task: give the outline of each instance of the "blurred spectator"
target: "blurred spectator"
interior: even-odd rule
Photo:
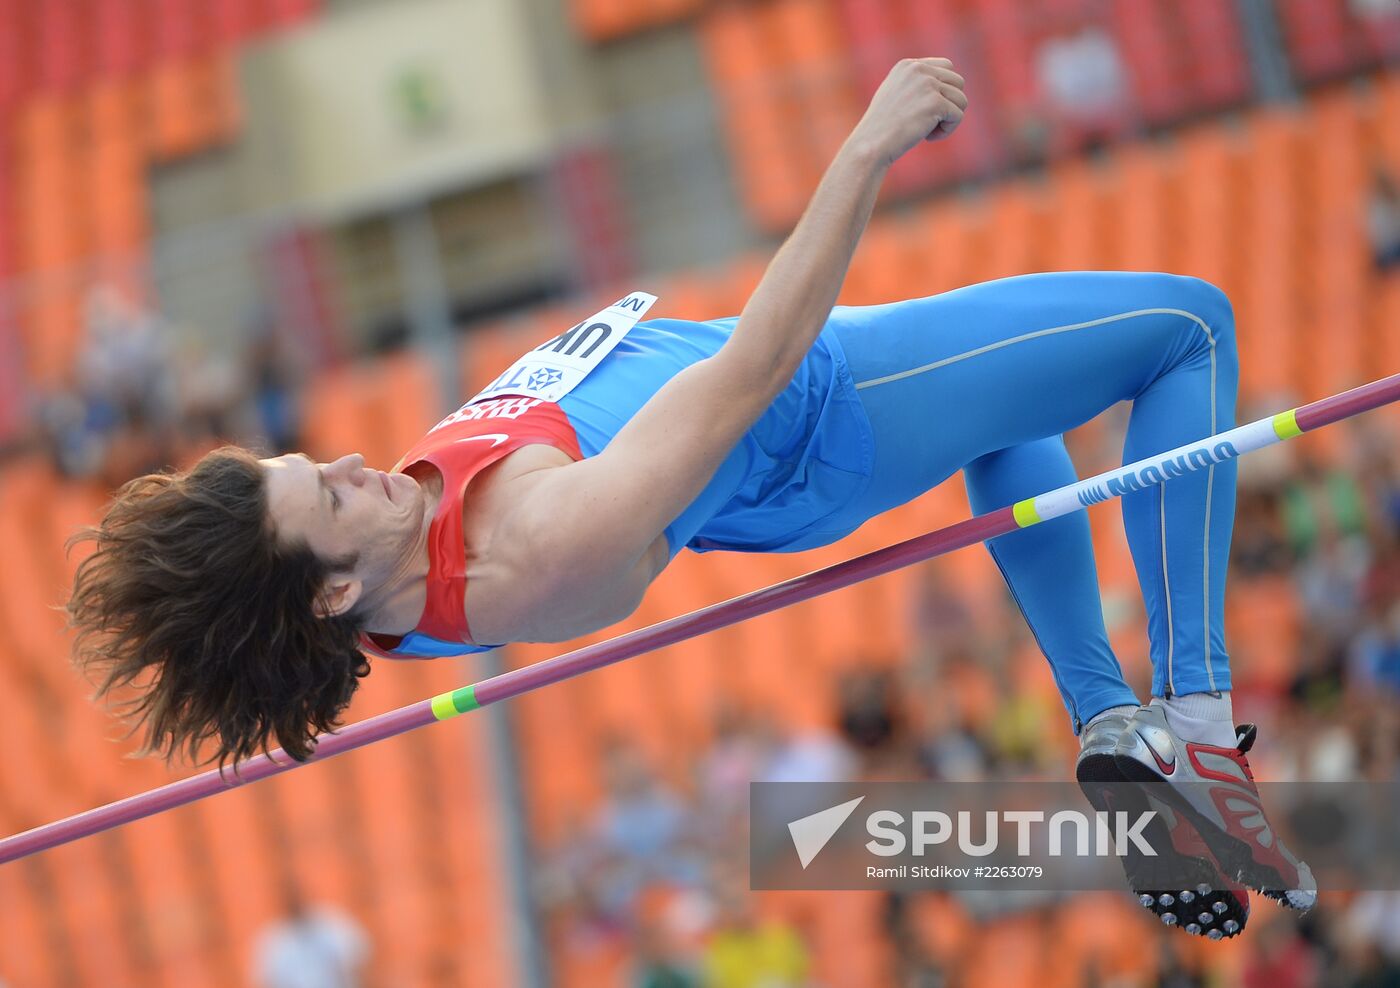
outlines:
[[[1284,518],[1289,540],[1295,554],[1300,559],[1310,555],[1324,536],[1334,538],[1360,537],[1366,534],[1365,502],[1356,476],[1342,465],[1326,462],[1316,447],[1303,445],[1297,449],[1297,468],[1285,485],[1282,493]]]
[[[986,747],[969,721],[959,716],[957,710],[947,698],[942,696],[929,696],[922,709],[923,716],[916,745],[917,761],[925,775],[930,779],[944,781],[977,781],[985,776],[989,759]]]
[[[856,761],[853,751],[838,737],[823,730],[794,730],[773,735],[772,754],[760,777],[764,782],[825,782],[846,780],[852,778],[856,769]],[[772,730],[778,725],[769,725]]]
[[[79,479],[94,478],[111,489],[135,475],[178,464],[221,442],[233,440],[256,444],[275,454],[300,446],[299,372],[282,336],[272,324],[253,328],[246,351],[237,354],[186,342],[181,352],[172,345],[175,335],[158,314],[147,310],[110,288],[98,287],[89,297],[82,345],[69,383],[37,398],[35,417],[40,437],[62,475]]]
[[[1370,609],[1367,620],[1353,642],[1350,663],[1354,686],[1360,690],[1382,689],[1393,696],[1400,692],[1400,600],[1393,600],[1388,607],[1378,603]]]
[[[752,713],[724,704],[717,713],[714,742],[701,758],[698,771],[701,803],[708,815],[721,825],[747,812],[750,782],[760,777],[771,753],[762,733],[755,725]]]
[[[285,888],[286,916],[263,931],[255,943],[253,959],[254,982],[262,988],[353,988],[361,984],[361,971],[368,957],[369,947],[364,930],[347,914],[328,907],[309,907],[298,889],[290,884]]]
[[[921,648],[927,652],[926,659],[936,662],[950,654],[968,651],[979,638],[973,614],[964,595],[951,585],[949,578],[949,567],[935,563],[917,569],[918,595],[916,602],[915,629]]]
[[[1071,23],[1042,42],[1035,54],[1035,69],[1052,131],[1049,137],[1051,148],[1096,148],[1119,130],[1125,122],[1128,109],[1126,71],[1116,40],[1104,27],[1091,21]]]
[[[643,924],[634,942],[637,972],[632,981],[633,988],[700,988],[700,981],[692,963],[686,958],[663,924]]]
[[[1209,981],[1206,972],[1202,970],[1201,955],[1196,953],[1183,957],[1172,941],[1162,939],[1158,953],[1160,968],[1154,988],[1207,988]]]
[[[669,881],[694,884],[700,878],[690,825],[691,813],[678,796],[655,777],[638,750],[625,742],[615,741],[608,745],[603,755],[605,795],[591,829],[603,856],[613,865],[604,875],[603,901],[611,907],[624,909],[648,882]]]
[[[101,286],[90,292],[87,305],[84,342],[75,362],[78,389],[90,404],[106,404],[114,417],[134,419],[155,424],[169,423],[176,409],[170,333],[156,314],[144,309],[112,288]]]
[[[702,961],[705,988],[800,988],[808,983],[806,977],[810,964],[807,950],[797,932],[791,926],[774,919],[760,919],[754,914],[752,898],[742,886],[725,889],[720,896],[720,915],[716,930],[705,951]]]
[[[1345,930],[1345,938],[1353,943],[1364,943],[1375,948],[1384,968],[1388,969],[1388,984],[1400,984],[1400,891],[1368,891],[1360,893],[1345,912],[1345,920],[1340,924]]]
[[[256,415],[256,427],[271,452],[280,453],[294,450],[300,447],[300,410],[298,406],[298,382],[276,336],[268,334],[256,342],[252,348],[250,369],[252,402]]]
[[[1369,566],[1369,548],[1363,538],[1343,538],[1335,529],[1329,527],[1319,532],[1314,552],[1299,565],[1296,575],[1305,620],[1312,631],[1330,641],[1343,638],[1354,626],[1361,587]]]
[[[904,726],[895,679],[890,670],[861,667],[848,672],[838,684],[837,719],[842,739],[863,762],[866,775],[876,774],[898,762],[900,743],[903,739]]]
[[[653,776],[639,752],[626,742],[616,741],[610,744],[604,755],[604,776],[607,793],[597,817],[597,833],[606,846],[614,850],[648,860],[664,856],[673,841],[679,836],[685,815],[678,799]]]
[[[1242,576],[1257,576],[1286,570],[1292,558],[1286,536],[1279,492],[1270,486],[1247,484],[1242,482],[1238,488],[1235,523],[1230,562],[1232,570]]]
[[[1263,921],[1255,920],[1250,927],[1254,950],[1244,973],[1243,988],[1311,988],[1319,984],[1320,969],[1316,952],[1299,934],[1293,923],[1275,918],[1260,917]]]
[[[1385,169],[1377,168],[1374,174],[1367,210],[1367,226],[1374,262],[1378,269],[1386,270],[1400,264],[1400,185]]]

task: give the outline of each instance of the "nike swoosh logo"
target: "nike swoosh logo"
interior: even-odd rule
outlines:
[[[1142,740],[1156,762],[1159,769],[1164,775],[1171,775],[1175,773],[1176,766],[1174,753],[1170,762],[1164,760],[1155,747],[1147,737],[1143,735],[1141,731],[1137,731],[1138,735]]]
[[[510,437],[504,434],[482,434],[480,435],[465,437],[455,440],[453,444],[478,440],[492,440],[492,447],[499,445],[503,442],[507,441]]]

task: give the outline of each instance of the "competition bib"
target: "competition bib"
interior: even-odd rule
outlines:
[[[640,292],[634,292],[522,356],[494,381],[469,400],[466,404],[509,395],[556,402],[571,391],[604,359],[656,301],[656,296]]]

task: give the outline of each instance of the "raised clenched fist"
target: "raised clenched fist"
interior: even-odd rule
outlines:
[[[890,164],[923,140],[934,141],[951,134],[961,120],[968,105],[963,77],[952,69],[951,59],[932,58],[904,58],[894,66],[871,99],[870,105],[852,133],[852,138],[874,150]]]

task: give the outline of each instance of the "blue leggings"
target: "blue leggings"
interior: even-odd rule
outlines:
[[[840,527],[851,528],[932,488],[961,468],[974,512],[987,512],[1078,479],[1061,435],[1125,399],[1134,402],[1124,448],[1124,463],[1233,427],[1238,370],[1232,307],[1222,291],[1201,279],[1157,273],[1072,272],[1032,274],[974,285],[936,296],[869,307],[837,307],[829,322],[844,352],[876,440],[873,476],[867,488],[843,510]],[[1230,689],[1222,613],[1235,500],[1236,464],[1231,461],[1122,497],[1123,518],[1146,606],[1156,696]],[[987,545],[1049,662],[1076,729],[1109,706],[1139,702],[1123,679],[1105,630],[1087,517],[1080,512],[991,540]]]

